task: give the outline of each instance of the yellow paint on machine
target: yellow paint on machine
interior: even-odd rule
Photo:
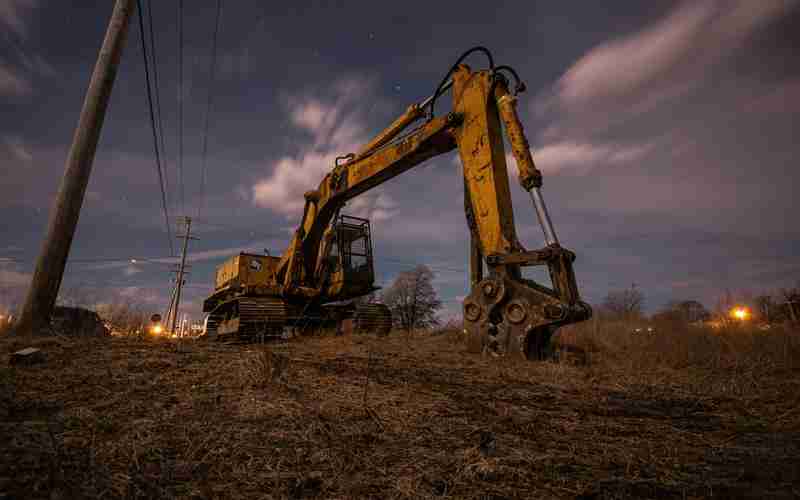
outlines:
[[[268,283],[272,285],[275,281],[275,274],[280,258],[278,257],[250,254],[243,252],[228,259],[216,269],[215,291],[231,287],[262,285]]]

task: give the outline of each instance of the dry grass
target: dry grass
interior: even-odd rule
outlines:
[[[0,361],[0,492],[12,497],[110,498],[430,498],[793,498],[800,493],[800,435],[798,345],[795,335],[777,332],[725,332],[719,338],[693,332],[684,336],[634,338],[611,325],[597,325],[597,329],[565,331],[562,341],[587,348],[587,365],[498,361],[464,353],[458,328],[422,333],[300,339],[283,346],[230,346],[198,343],[179,350],[173,342],[127,339],[59,341],[44,345],[48,359],[43,365],[13,368]],[[0,342],[3,353],[20,346],[7,340]]]
[[[800,334],[786,326],[775,326],[768,330],[762,330],[754,326],[731,325],[725,328],[713,329],[709,327],[664,323],[619,322],[591,320],[585,323],[562,329],[558,336],[559,343],[578,347],[586,351],[588,359],[612,367],[621,374],[627,373],[639,376],[661,370],[671,370],[688,374],[699,372],[720,375],[726,378],[736,378],[744,374],[762,377],[794,372],[800,365]],[[647,326],[653,327],[654,333],[647,333]],[[637,327],[643,328],[641,333],[633,333]]]

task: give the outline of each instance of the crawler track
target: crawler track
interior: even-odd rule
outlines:
[[[258,341],[281,338],[283,328],[286,324],[287,316],[286,306],[282,299],[273,297],[241,297],[221,305],[210,316],[209,325],[214,318],[216,334],[211,338],[228,341]]]

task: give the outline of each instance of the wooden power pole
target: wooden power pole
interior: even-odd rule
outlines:
[[[198,239],[190,236],[191,221],[191,217],[185,217],[184,220],[186,227],[185,235],[178,237],[184,239],[180,265],[178,271],[177,281],[176,285],[174,305],[172,309],[172,319],[170,329],[171,334],[175,334],[175,328],[177,320],[179,316],[179,309],[181,294],[184,279],[186,256],[189,239]]]
[[[50,213],[47,231],[36,265],[31,284],[16,329],[17,333],[22,335],[45,334],[49,332],[49,321],[63,277],[64,270],[79,217],[108,103],[126,38],[131,16],[135,7],[135,0],[116,0],[106,34],[92,75],[69,153],[60,187]]]
[[[177,289],[177,279],[175,285],[172,289],[170,297],[170,300],[167,311],[165,312],[163,324],[168,326],[172,324],[171,316],[173,311],[175,300]]]

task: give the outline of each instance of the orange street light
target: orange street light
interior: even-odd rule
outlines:
[[[730,315],[735,319],[741,321],[745,321],[749,319],[750,315],[750,311],[745,307],[736,307],[731,310]]]

